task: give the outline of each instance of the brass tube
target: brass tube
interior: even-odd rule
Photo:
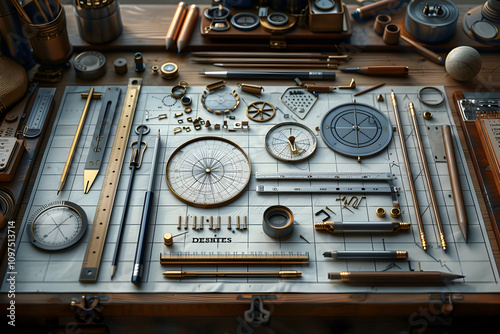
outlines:
[[[426,237],[422,220],[417,196],[414,183],[406,146],[402,127],[397,103],[395,93],[391,91],[391,99],[393,107],[396,123],[405,166],[408,178],[412,200],[416,215],[417,225],[419,231],[419,235],[422,247],[426,251],[428,247]]]
[[[460,177],[458,171],[451,132],[451,129],[449,125],[442,125],[442,133],[448,169],[452,190],[456,214],[459,227],[465,239],[467,240],[468,234],[468,222],[463,196],[462,188],[460,182]]]
[[[433,186],[423,145],[421,135],[419,130],[417,118],[415,112],[414,105],[411,101],[408,105],[409,106],[410,114],[416,137],[420,157],[421,157],[425,179],[427,186],[429,195],[431,200],[431,204],[435,217],[439,235],[440,242],[443,249],[446,250],[447,246],[443,228]]]

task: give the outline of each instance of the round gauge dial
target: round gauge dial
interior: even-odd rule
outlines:
[[[314,5],[319,9],[324,11],[333,9],[335,6],[335,1],[331,0],[315,0]]]
[[[166,166],[165,176],[168,187],[177,198],[186,203],[198,207],[217,207],[228,203],[234,200],[244,192],[250,180],[251,174],[251,167],[249,158],[242,148],[227,139],[218,137],[200,137],[188,141],[176,149],[171,155]]]
[[[289,162],[296,162],[304,160],[310,157],[315,152],[317,144],[317,140],[315,135],[309,128],[299,123],[289,122],[285,122],[274,126],[266,133],[265,142],[266,148],[272,156],[279,160]]]
[[[348,103],[337,106],[326,113],[321,122],[321,135],[324,141],[332,150],[345,155],[355,157],[363,157],[373,155],[384,149],[390,142],[392,138],[392,127],[389,118],[377,109],[369,105],[358,103]]]
[[[68,201],[61,201],[48,204],[38,210],[28,222],[27,229],[29,239],[32,244],[42,249],[49,250],[59,250],[67,248],[78,242],[83,236],[87,228],[87,218],[83,209],[76,204]]]

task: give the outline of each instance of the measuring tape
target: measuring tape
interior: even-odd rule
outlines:
[[[79,280],[80,282],[89,283],[96,282],[104,247],[107,232],[120,177],[129,138],[141,87],[142,82],[142,78],[130,78],[129,80],[121,114],[110,155],[99,199],[97,206],[85,256],[83,262]]]

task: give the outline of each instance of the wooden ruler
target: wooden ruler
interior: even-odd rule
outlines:
[[[89,283],[96,282],[103,252],[110,219],[117,190],[129,138],[142,82],[141,78],[130,78],[128,84],[123,105],[121,114],[110,155],[107,169],[105,173],[100,195],[96,210],[85,256],[83,262],[79,280],[80,282]]]

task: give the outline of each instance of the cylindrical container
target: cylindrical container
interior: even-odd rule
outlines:
[[[14,60],[20,64],[28,68],[34,65],[34,62],[31,55],[31,48],[28,39],[24,36],[18,15],[11,1],[1,1],[0,6],[0,50],[2,54]]]
[[[33,57],[36,62],[45,65],[63,64],[71,57],[73,49],[69,41],[66,23],[65,9],[61,6],[59,11],[56,16],[52,21],[46,22],[42,21],[36,14],[30,15],[33,13],[38,13],[33,1],[23,7],[26,12],[32,19],[33,24],[28,22],[21,16],[21,22],[23,27],[24,35],[28,38],[33,49]]]
[[[374,30],[377,34],[382,35],[383,35],[385,28],[386,25],[390,24],[392,20],[390,16],[385,14],[380,14],[375,18],[374,25]]]
[[[394,24],[389,24],[387,25],[386,25],[384,30],[383,39],[386,44],[393,45],[398,44],[400,35],[400,27]]]
[[[94,6],[86,4],[93,2],[75,0],[74,11],[77,20],[79,33],[82,39],[92,44],[104,44],[114,40],[123,32],[123,26],[120,13],[119,0],[110,0],[106,5],[96,5]]]
[[[431,44],[437,44],[443,42],[452,36],[455,30],[459,14],[459,10],[456,4],[448,0],[439,0],[435,2],[430,2],[427,0],[414,0],[408,4],[405,18],[404,27],[409,34],[420,42]]]

